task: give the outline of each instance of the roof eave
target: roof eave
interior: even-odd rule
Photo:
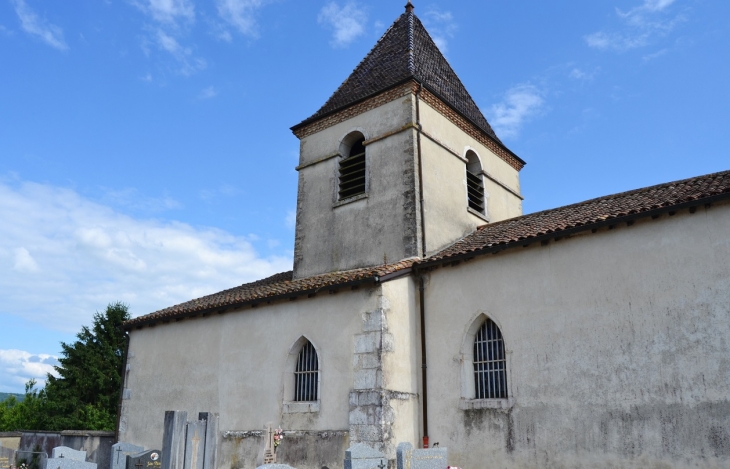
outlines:
[[[179,321],[183,319],[201,316],[208,316],[214,313],[223,314],[228,311],[237,309],[254,304],[267,303],[284,300],[317,293],[322,291],[355,286],[367,283],[381,283],[391,279],[392,273],[384,276],[372,275],[358,279],[328,285],[315,288],[311,288],[264,297],[256,298],[233,303],[202,308],[198,310],[188,311],[162,316],[145,318],[144,316],[140,318],[132,319],[122,324],[124,330],[140,329],[146,326],[152,326],[162,322]],[[407,273],[411,272],[411,267],[407,269]]]
[[[378,91],[352,102],[334,109],[316,117],[311,117],[289,128],[296,136],[296,131],[318,121],[333,115],[347,108],[358,104],[385,92],[411,81],[415,82],[422,86],[451,108],[457,114],[471,124],[493,142],[506,151],[520,163],[524,167],[527,163],[499,140],[493,137],[470,118],[460,111],[454,106],[437,91],[435,89],[414,76],[410,76]]]
[[[536,236],[498,244],[435,259],[414,263],[413,268],[416,271],[422,270],[471,259],[475,257],[495,253],[515,247],[524,246],[539,242],[556,238],[560,238],[586,231],[636,220],[662,214],[669,212],[711,203],[730,198],[730,191],[712,196],[667,206],[608,219],[555,231]]]

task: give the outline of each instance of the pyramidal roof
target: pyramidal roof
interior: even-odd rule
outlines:
[[[414,79],[495,140],[499,140],[490,125],[423,25],[413,12],[413,8],[409,0],[406,10],[385,33],[368,54],[322,107],[310,117],[292,128],[294,130],[369,97],[389,89],[410,79]]]

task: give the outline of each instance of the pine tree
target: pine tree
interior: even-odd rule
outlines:
[[[46,404],[52,430],[69,430],[73,429],[94,430],[114,430],[121,382],[121,369],[123,365],[126,336],[122,328],[122,323],[130,318],[127,305],[119,302],[108,305],[104,313],[96,312],[91,329],[85,326],[77,335],[77,341],[71,344],[61,343],[62,349],[59,365],[54,367],[60,377],[55,377],[49,374],[45,390]]]

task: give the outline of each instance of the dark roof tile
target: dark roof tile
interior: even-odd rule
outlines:
[[[419,19],[412,13],[407,12],[400,16],[349,76],[321,108],[312,116],[292,128],[295,129],[342,109],[366,98],[387,90],[400,83],[412,78],[420,82],[432,92],[496,141],[501,143],[495,133],[458,77],[440,51]]]
[[[141,324],[174,318],[200,312],[216,310],[254,302],[300,293],[316,291],[327,288],[363,280],[372,280],[410,268],[416,259],[408,259],[395,263],[366,268],[330,273],[299,279],[293,279],[292,271],[276,274],[267,278],[199,298],[132,319],[124,323],[127,328]]]

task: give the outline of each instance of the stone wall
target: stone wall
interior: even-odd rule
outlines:
[[[294,467],[319,469],[326,468],[332,469],[342,467],[345,451],[349,445],[349,433],[345,431],[287,431],[282,443],[277,449],[277,463],[288,464]],[[257,431],[231,431],[223,432],[218,457],[218,467],[228,469],[254,469],[262,462],[264,440],[263,431]]]

